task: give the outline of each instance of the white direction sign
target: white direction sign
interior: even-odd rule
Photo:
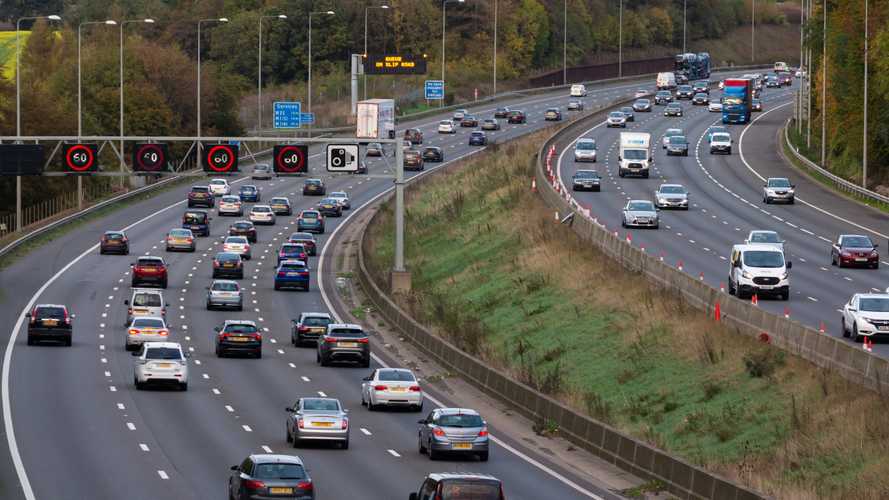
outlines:
[[[359,146],[355,144],[327,144],[327,170],[330,172],[357,172],[359,164]]]

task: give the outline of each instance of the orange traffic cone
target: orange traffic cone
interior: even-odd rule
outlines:
[[[714,309],[714,318],[717,322],[721,321],[721,309],[720,302],[716,301]]]
[[[753,294],[751,298],[751,303],[756,306],[758,306],[758,298],[757,294]]]

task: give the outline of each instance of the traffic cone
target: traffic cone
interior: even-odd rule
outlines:
[[[725,293],[725,286],[723,282],[720,282],[720,291],[721,293]]]
[[[757,294],[753,294],[751,298],[751,304],[758,306],[758,298]]]
[[[825,332],[825,325],[823,321],[821,321],[820,324],[819,329],[819,333],[824,334]]]
[[[699,280],[702,281],[704,280],[704,273],[702,272],[700,272],[699,276]]]
[[[631,233],[628,232],[626,236],[626,241],[628,244],[632,244],[632,237]]]
[[[678,270],[681,271],[683,270],[683,261],[679,260],[681,261],[678,261],[677,266]]]
[[[720,302],[716,301],[714,309],[714,318],[717,322],[721,321],[721,309]]]
[[[532,192],[537,192],[536,179],[532,179],[532,181],[531,188]]]
[[[872,341],[869,337],[865,337],[863,343],[863,349],[868,352],[873,352]]]
[[[785,305],[784,312],[784,317],[785,319],[789,319],[790,317],[790,312],[789,307],[786,307]]]
[[[555,211],[555,213],[554,218],[557,223],[560,222],[559,212],[557,211]]]

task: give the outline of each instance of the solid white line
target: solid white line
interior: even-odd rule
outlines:
[[[396,451],[392,449],[388,449],[387,452],[391,455],[396,458],[400,458],[402,456],[396,452]]]

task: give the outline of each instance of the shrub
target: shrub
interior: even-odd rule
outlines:
[[[785,361],[785,353],[776,349],[766,347],[749,352],[742,358],[747,372],[750,376],[756,378],[771,377],[778,368],[784,365]]]

